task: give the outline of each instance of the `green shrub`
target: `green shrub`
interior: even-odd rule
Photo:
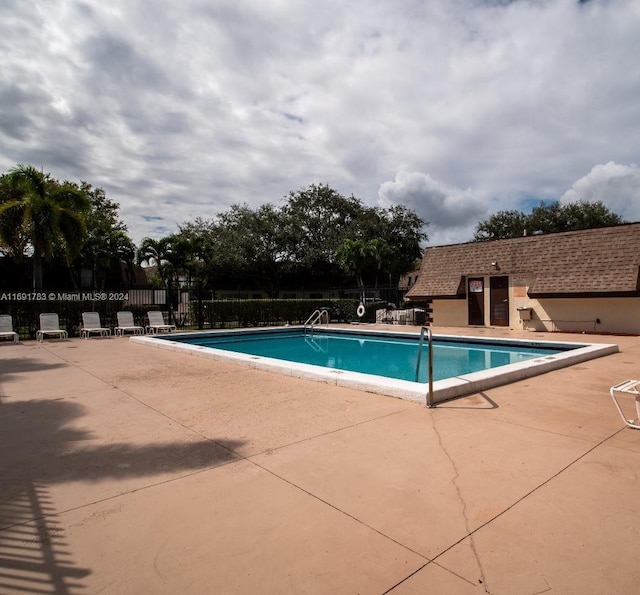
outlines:
[[[275,326],[289,324],[293,325],[304,324],[311,314],[318,309],[325,309],[329,311],[331,320],[335,322],[349,322],[356,319],[358,300],[322,300],[302,299],[298,300],[284,299],[248,299],[246,300],[210,300],[201,302],[202,310],[202,323],[205,328],[228,328],[258,326]],[[197,325],[198,317],[198,302],[192,302],[191,306],[192,310],[191,315],[192,323]]]

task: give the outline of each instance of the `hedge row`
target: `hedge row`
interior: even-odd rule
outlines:
[[[203,301],[201,319],[198,315],[198,302],[192,302],[192,320],[197,323],[200,319],[204,328],[225,328],[265,326],[274,326],[288,324],[303,324],[315,310],[324,309],[329,311],[331,320],[335,322],[347,322],[357,319],[356,312],[359,304],[358,300],[320,300],[304,299],[298,300],[256,299],[246,300],[225,300]]]

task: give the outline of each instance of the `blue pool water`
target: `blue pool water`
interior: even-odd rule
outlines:
[[[162,337],[162,339],[245,354],[368,374],[410,381],[414,381],[418,355],[419,338],[384,334],[317,329],[311,334],[305,334],[304,330],[298,328],[289,330],[242,332],[219,332],[207,334]],[[552,347],[505,341],[463,340],[450,337],[445,339],[433,338],[434,381],[455,377],[563,352],[580,345]],[[428,382],[427,345],[425,339],[418,382]]]

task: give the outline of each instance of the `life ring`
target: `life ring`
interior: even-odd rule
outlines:
[[[357,309],[357,314],[359,318],[362,318],[364,315],[366,311],[364,305],[361,303],[360,303]]]

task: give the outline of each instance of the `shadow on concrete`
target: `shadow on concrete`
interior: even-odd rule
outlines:
[[[20,491],[10,502],[0,502],[0,514],[7,520],[11,519],[11,525],[0,529],[0,593],[50,593],[63,594],[78,593],[83,591],[81,579],[89,575],[91,570],[77,566],[69,553],[62,528],[55,517],[55,510],[51,502],[46,485],[33,482],[25,482]]]
[[[470,396],[454,399],[438,404],[439,407],[449,409],[472,409],[477,410],[488,409],[490,410],[499,408],[499,405],[483,392],[479,392]]]
[[[13,375],[38,371],[57,369],[63,368],[68,365],[62,362],[50,363],[44,363],[40,360],[28,358],[0,358],[0,380],[5,381]]]
[[[92,432],[71,427],[71,421],[85,416],[85,406],[65,399],[12,400],[10,396],[0,396],[0,592],[49,593],[66,594],[86,592],[81,579],[91,574],[91,570],[79,566],[71,555],[49,491],[53,484],[74,481],[92,482],[107,479],[124,479],[165,474],[179,475],[215,467],[236,459],[233,450],[241,446],[242,442],[208,441],[198,438],[185,442],[134,445],[125,443],[105,444],[93,442]],[[0,364],[0,379],[6,380],[7,374],[29,372],[64,366],[60,364],[49,365],[21,359],[7,366],[5,361]]]

